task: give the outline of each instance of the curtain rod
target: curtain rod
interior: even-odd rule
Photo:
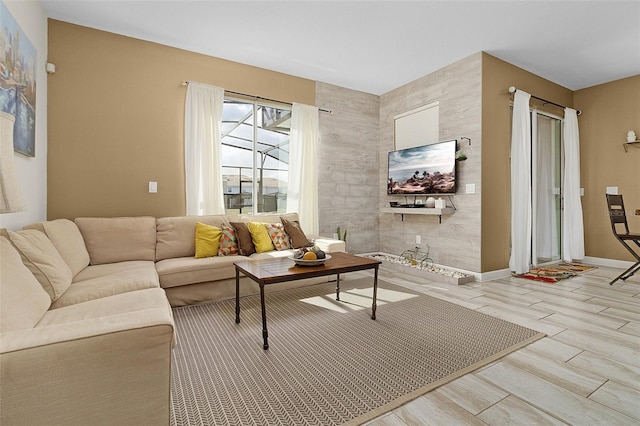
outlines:
[[[279,103],[283,104],[292,105],[292,103],[263,97],[255,95],[232,91],[228,90],[225,90],[225,93],[233,94],[248,97],[253,98],[257,100],[261,100]],[[333,112],[331,110],[321,109],[323,108],[318,108],[319,111],[331,114],[332,116]],[[183,86],[188,86],[189,81],[182,81],[181,84]]]
[[[531,97],[541,101],[547,104],[550,104],[558,107],[563,109],[568,108],[564,106],[537,96],[531,95]],[[510,86],[508,90],[509,94],[514,94],[517,90],[515,86]],[[581,115],[582,112],[579,110],[577,110],[577,115]]]

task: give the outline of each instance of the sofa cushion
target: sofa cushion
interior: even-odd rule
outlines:
[[[53,244],[70,269],[74,276],[88,266],[90,262],[89,254],[86,248],[84,240],[80,231],[75,223],[67,219],[58,219],[50,221],[42,222],[26,226],[24,229],[35,229],[39,230],[45,234]]]
[[[256,253],[266,252],[275,250],[275,248],[268,233],[267,228],[265,223],[255,222],[249,222],[247,225],[251,234],[252,240],[254,244]]]
[[[247,223],[243,222],[231,222],[230,225],[234,228],[238,242],[239,250],[240,255],[248,256],[256,252],[252,237],[248,227]]]
[[[276,249],[277,250],[284,250],[291,249],[290,239],[284,228],[283,223],[271,223],[266,225],[267,231],[272,242]]]
[[[239,254],[239,250],[238,243],[235,230],[232,226],[228,225],[223,225],[221,234],[219,244],[218,256],[228,256],[235,255]]]
[[[204,258],[218,255],[219,244],[222,231],[222,229],[218,227],[204,224],[200,222],[196,222],[195,237],[195,258]]]
[[[53,302],[63,295],[70,285],[73,277],[70,269],[45,234],[35,229],[29,229],[16,232],[8,231],[11,241],[21,256],[24,264],[38,281],[42,287],[49,295]]]
[[[31,328],[40,320],[50,307],[51,301],[50,297],[23,263],[20,255],[6,238],[0,236],[0,333]]]
[[[155,260],[156,240],[156,221],[154,217],[143,216],[141,217],[94,218],[76,218],[75,221],[82,234],[92,265],[128,261],[144,260],[151,261]]]
[[[154,262],[150,261],[129,261],[90,266],[75,276],[73,282],[65,294],[52,304],[51,308],[58,308],[123,293],[150,288],[156,288],[160,286]]]
[[[283,224],[285,230],[290,237],[292,248],[298,248],[303,247],[309,244],[309,241],[301,227],[298,221],[291,221],[282,216],[281,220]]]
[[[81,303],[50,310],[42,318],[35,327],[40,327],[81,321],[92,320],[99,318],[153,309],[167,309],[169,305],[163,290],[159,288],[151,288],[119,294],[113,296],[96,299]]]
[[[195,250],[194,239],[195,237],[195,225],[197,221],[207,225],[216,226],[220,228],[224,225],[232,221],[237,221],[239,215],[235,214],[227,214],[225,215],[191,216],[158,218],[156,221],[157,237],[156,250],[156,260],[162,260],[171,258],[195,256]]]
[[[234,262],[247,258],[240,256],[216,256],[207,258],[197,259],[193,257],[189,257],[166,259],[156,263],[156,267],[158,274],[161,288],[165,288],[228,279],[235,277],[235,271]]]

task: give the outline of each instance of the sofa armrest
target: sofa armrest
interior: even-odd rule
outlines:
[[[174,326],[170,311],[166,309],[149,309],[136,312],[75,322],[47,326],[0,334],[0,343],[0,424],[169,424],[169,414],[171,354]]]
[[[315,245],[319,248],[325,252],[329,253],[336,252],[346,252],[346,245],[344,241],[335,239],[322,237],[319,237],[314,240]]]

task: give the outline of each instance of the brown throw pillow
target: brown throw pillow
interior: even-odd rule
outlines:
[[[256,252],[255,247],[252,240],[252,237],[247,224],[242,222],[230,222],[230,225],[235,229],[240,255],[248,256]]]
[[[282,217],[281,218],[281,222],[283,223],[286,233],[289,235],[293,248],[298,248],[303,247],[309,244],[309,240],[308,239],[301,228],[298,221],[290,221]]]

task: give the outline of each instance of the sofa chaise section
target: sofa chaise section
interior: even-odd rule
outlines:
[[[171,349],[173,344],[174,325],[171,311],[163,291],[158,287],[125,292],[53,309],[51,297],[24,263],[20,253],[6,237],[0,237],[0,316],[0,424],[65,425],[108,424],[168,424],[169,414]]]

